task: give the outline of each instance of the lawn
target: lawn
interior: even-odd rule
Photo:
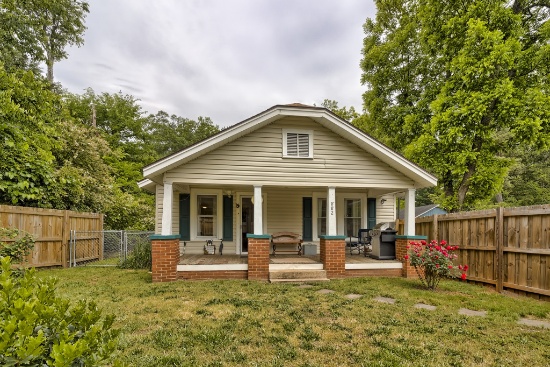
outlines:
[[[144,271],[84,267],[41,271],[39,277],[54,276],[59,279],[58,293],[66,298],[95,300],[105,313],[114,313],[117,318],[116,325],[121,331],[117,360],[128,366],[426,366],[550,366],[550,329],[517,324],[519,317],[531,317],[550,321],[550,303],[530,299],[500,295],[489,289],[455,281],[442,282],[437,293],[419,289],[419,282],[398,278],[369,278],[334,280],[304,288],[294,284],[275,284],[229,280],[151,284],[151,275]],[[458,315],[459,308],[488,311],[487,317]],[[418,302],[438,306],[435,311],[414,308]],[[374,299],[379,296],[397,299],[395,304],[380,303]],[[349,294],[361,294],[360,298],[352,300],[345,297]],[[321,293],[320,289],[331,289],[333,293]]]

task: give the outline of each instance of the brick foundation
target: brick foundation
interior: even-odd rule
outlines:
[[[419,278],[414,266],[411,265],[409,260],[404,258],[405,255],[408,255],[408,251],[407,247],[412,240],[412,242],[416,241],[427,240],[427,236],[396,236],[396,258],[401,261],[403,265],[402,272],[402,277],[407,278]]]
[[[320,259],[324,266],[324,270],[325,270],[329,279],[339,278],[343,278],[346,276],[345,263],[345,236],[320,236]]]
[[[345,271],[345,278],[370,277],[402,277],[402,269],[349,269]]]
[[[152,282],[168,282],[177,280],[177,265],[180,257],[179,248],[179,235],[169,235],[167,236],[157,235],[150,236],[152,251]]]
[[[239,279],[244,280],[248,279],[248,272],[245,270],[227,270],[229,271],[221,270],[216,271],[181,271],[177,273],[178,279],[187,280],[209,280],[232,279]]]
[[[258,235],[248,234],[248,280],[254,280],[267,281],[269,278],[269,261],[270,235]]]

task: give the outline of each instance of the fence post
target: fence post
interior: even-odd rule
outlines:
[[[439,238],[438,223],[438,214],[434,214],[433,216],[432,229],[432,240],[439,242]]]
[[[496,235],[496,258],[497,264],[496,281],[496,288],[497,292],[502,293],[503,289],[504,265],[504,253],[503,249],[504,245],[504,222],[503,207],[498,207],[496,213],[496,226],[497,230]]]
[[[104,240],[104,235],[103,226],[104,218],[104,214],[100,214],[99,221],[99,260],[103,260],[104,258],[104,245],[105,247]]]
[[[67,260],[67,256],[70,251],[70,244],[69,242],[71,237],[70,235],[69,222],[70,224],[69,217],[69,210],[64,210],[62,227],[61,258],[63,268],[70,267],[70,254],[69,256],[69,260]]]

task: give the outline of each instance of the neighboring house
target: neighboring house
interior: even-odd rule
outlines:
[[[436,185],[437,181],[435,177],[326,109],[298,104],[274,106],[213,136],[144,167],[144,180],[139,183],[140,187],[156,194],[156,233],[163,236],[179,235],[180,249],[186,244],[186,254],[202,253],[205,240],[224,240],[224,254],[247,254],[249,250],[249,238],[267,238],[269,234],[282,231],[296,232],[302,235],[304,242],[319,243],[323,236],[332,237],[356,235],[360,228],[370,228],[380,221],[394,221],[397,216],[395,198],[404,194],[409,219],[405,234],[414,235],[414,195],[416,189]]]
[[[415,207],[415,218],[425,217],[435,215],[441,215],[449,213],[445,210],[439,207],[439,204],[431,204],[429,205],[422,206],[418,207]],[[398,219],[403,219],[404,217],[405,211],[404,209],[400,209],[398,213]]]

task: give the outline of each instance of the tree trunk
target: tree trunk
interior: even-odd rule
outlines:
[[[52,85],[54,81],[53,70],[53,59],[49,58],[46,60],[47,70],[47,79]]]

